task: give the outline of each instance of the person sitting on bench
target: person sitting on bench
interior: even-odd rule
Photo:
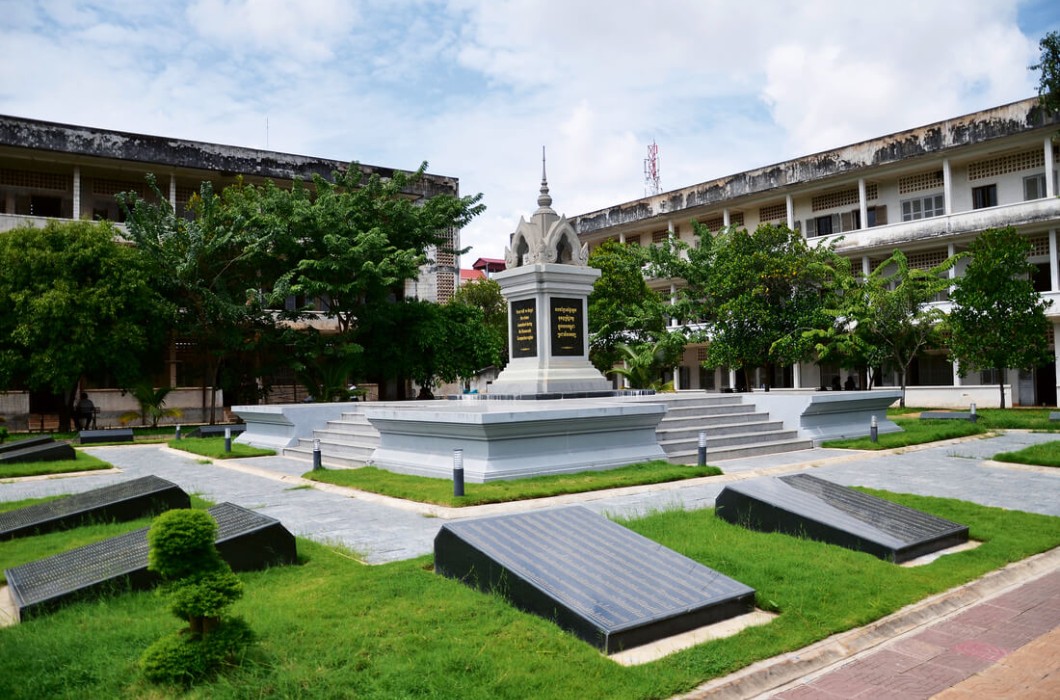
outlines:
[[[89,398],[87,392],[82,392],[75,408],[75,422],[79,431],[83,429],[86,430],[92,428],[95,422],[95,408],[94,404]]]

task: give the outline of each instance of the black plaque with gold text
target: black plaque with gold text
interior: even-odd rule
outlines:
[[[552,344],[551,355],[556,356],[580,356],[584,354],[583,324],[584,300],[579,298],[566,298],[552,297],[550,301]]]
[[[536,302],[533,298],[512,302],[510,307],[511,317],[511,356],[514,358],[537,357],[537,339]]]

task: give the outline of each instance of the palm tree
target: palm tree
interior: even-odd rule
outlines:
[[[140,404],[140,411],[130,411],[123,414],[118,419],[124,425],[140,417],[141,425],[146,425],[149,416],[151,420],[151,427],[156,428],[161,418],[179,418],[183,415],[181,410],[177,408],[165,408],[165,399],[173,387],[164,387],[154,388],[151,383],[142,382],[133,387],[130,391]]]

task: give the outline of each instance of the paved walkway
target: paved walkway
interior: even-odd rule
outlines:
[[[78,492],[151,473],[170,480],[190,492],[215,502],[230,501],[277,518],[296,535],[346,547],[367,563],[378,564],[432,553],[434,536],[445,520],[546,507],[575,502],[607,515],[634,516],[662,509],[712,507],[718,492],[731,481],[807,470],[838,483],[967,500],[993,506],[1060,516],[1060,470],[992,463],[992,455],[1055,439],[1053,435],[1014,431],[994,438],[958,440],[938,446],[912,448],[881,454],[822,449],[721,462],[726,475],[682,482],[461,509],[428,506],[327,486],[314,486],[299,477],[310,465],[280,456],[211,463],[157,445],[89,448],[89,452],[117,466],[117,470],[74,477],[0,482],[0,501]],[[1008,665],[1027,670],[1022,658],[1039,664],[1042,653],[1060,657],[1060,565],[1049,564],[1046,571],[1027,573],[982,610],[977,599],[960,608],[961,618],[928,620],[934,625],[880,647],[882,639],[857,656],[845,655],[835,670],[810,672],[795,686],[766,691],[782,698],[880,697],[925,698],[938,691],[998,696],[983,688],[998,687]],[[711,683],[723,697],[754,696],[769,671],[752,682]],[[1032,689],[1054,689],[1060,675],[1054,666]]]

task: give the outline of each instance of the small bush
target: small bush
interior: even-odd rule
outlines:
[[[166,512],[157,518],[148,533],[148,568],[162,576],[164,583],[159,592],[168,599],[171,613],[188,622],[187,628],[159,640],[149,647],[141,657],[141,667],[148,680],[188,685],[212,673],[249,642],[249,630],[243,621],[224,617],[225,610],[242,595],[243,585],[217,551],[215,544],[217,524],[207,511],[177,509]]]
[[[152,682],[188,686],[208,677],[226,663],[231,663],[253,640],[253,635],[245,621],[240,618],[231,618],[209,635],[188,634],[185,629],[166,636],[153,643],[141,656],[140,665],[145,677]]]

